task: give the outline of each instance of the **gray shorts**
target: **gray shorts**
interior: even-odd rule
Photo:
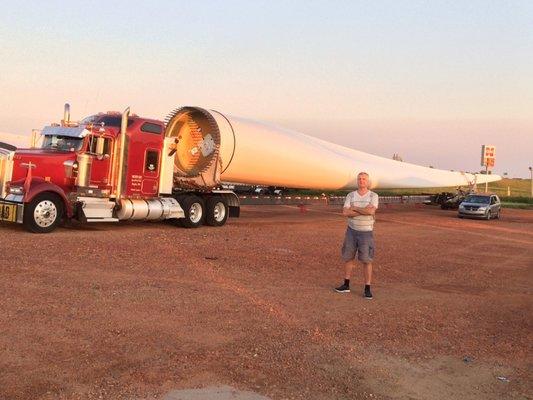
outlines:
[[[374,251],[375,247],[374,242],[373,231],[356,231],[349,227],[348,227],[346,231],[341,253],[343,261],[348,261],[352,260],[357,256],[358,260],[365,263],[372,262],[374,255]]]

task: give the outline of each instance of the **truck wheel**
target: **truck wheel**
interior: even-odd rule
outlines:
[[[206,204],[206,224],[212,226],[221,226],[225,224],[227,220],[229,212],[227,201],[222,197],[216,196],[214,197],[208,197]]]
[[[184,218],[179,220],[182,226],[188,228],[196,228],[200,226],[203,222],[205,218],[205,205],[202,199],[197,196],[193,195],[188,195],[179,200],[178,200],[185,214]]]
[[[484,217],[486,220],[490,220],[491,218],[491,214],[489,209]]]
[[[53,193],[42,193],[33,198],[30,202],[25,205],[23,220],[23,225],[28,231],[36,233],[48,233],[53,231],[59,224],[63,216],[64,210],[64,205],[62,199],[57,195]]]

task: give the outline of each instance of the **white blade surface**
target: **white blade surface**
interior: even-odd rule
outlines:
[[[356,187],[356,176],[360,171],[369,172],[372,188],[420,188],[466,186],[471,182],[482,183],[496,181],[501,179],[499,175],[468,174],[430,168],[377,156],[335,144],[297,132],[259,122],[241,118],[226,116],[234,131],[228,129],[229,124],[213,113],[221,131],[221,153],[223,168],[222,180],[232,182],[285,187],[323,189],[348,189]]]

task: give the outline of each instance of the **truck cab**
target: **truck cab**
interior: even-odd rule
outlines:
[[[126,145],[127,149],[124,161],[126,187],[123,195],[138,198],[147,198],[157,196],[159,189],[160,167],[161,154],[164,138],[164,123],[160,121],[133,116],[128,118],[126,134]],[[120,145],[117,141],[121,127],[121,115],[117,113],[107,113],[90,116],[82,120],[80,124],[93,127],[89,135],[85,138],[84,151],[91,159],[91,171],[89,184],[103,190],[114,191],[112,166],[116,164],[116,147]],[[96,131],[94,127],[99,127]]]

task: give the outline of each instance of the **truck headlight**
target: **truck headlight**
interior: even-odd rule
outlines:
[[[23,187],[17,186],[10,186],[9,189],[9,194],[17,195],[21,195],[25,192],[24,191]]]
[[[478,211],[486,211],[486,207],[480,207],[479,206]]]
[[[459,209],[463,209],[466,207],[462,204],[460,204],[459,207]]]

